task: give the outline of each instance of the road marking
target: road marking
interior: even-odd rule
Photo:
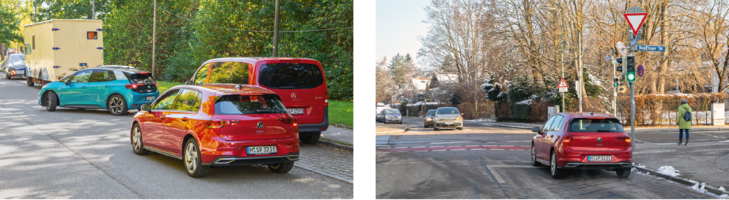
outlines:
[[[450,151],[460,151],[465,150],[467,149],[450,149]]]
[[[442,144],[457,143],[465,143],[463,142],[440,142],[438,143],[430,143],[433,144]]]
[[[505,182],[501,177],[495,170],[494,168],[545,168],[543,167],[537,167],[529,165],[486,165],[488,169],[497,181],[497,182],[501,184],[505,183]]]
[[[531,140],[521,140],[519,141],[506,141],[509,142],[531,142]]]
[[[464,147],[480,147],[480,145],[467,145]]]
[[[441,146],[435,147],[410,148],[403,148],[399,147],[397,148],[381,149],[377,149],[377,151],[384,152],[408,152],[428,150],[437,151],[444,151],[451,150],[449,151],[466,150],[529,150],[532,148],[529,146],[474,146],[470,147],[456,146],[444,146],[446,147]]]
[[[412,148],[425,148],[425,146],[411,146],[413,147],[409,147]]]
[[[445,150],[432,150],[435,151],[447,151]]]
[[[500,145],[499,146],[504,147],[511,146],[515,146],[513,145]]]

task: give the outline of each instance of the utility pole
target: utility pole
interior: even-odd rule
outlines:
[[[274,57],[278,57],[278,44],[279,24],[279,0],[276,0],[275,3],[275,17],[274,32],[273,45],[273,49],[272,56]]]
[[[154,77],[156,73],[155,64],[155,60],[156,42],[156,12],[157,8],[156,4],[156,0],[154,0],[154,4],[153,19],[153,39],[152,44],[153,42],[152,57],[152,77]]]
[[[615,84],[618,82],[616,80],[615,82],[616,76],[616,67],[615,62],[616,58],[614,54],[614,49],[613,51],[611,47],[611,54],[610,54],[612,58],[611,61],[611,63],[613,67],[613,78],[614,82],[613,89],[613,99],[612,103],[613,113],[614,116],[617,115],[616,106],[616,102],[617,88]]]
[[[477,80],[478,80],[476,76],[477,74],[477,70],[475,70],[474,73],[474,108],[475,118],[473,119],[478,119],[477,102],[477,96],[478,92]]]
[[[95,0],[92,0],[92,19],[95,19]],[[156,3],[156,0],[155,1]]]

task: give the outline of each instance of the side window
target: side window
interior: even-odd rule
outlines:
[[[564,117],[560,115],[557,115],[555,120],[553,124],[552,125],[551,131],[559,131],[560,127],[564,127],[562,125]]]
[[[112,81],[116,80],[114,73],[110,70],[94,70],[94,72],[92,74],[89,82],[105,82]]]
[[[182,90],[182,91],[177,99],[174,103],[171,110],[187,111],[191,111],[195,112],[199,110],[201,100],[200,93],[199,91],[184,89],[186,90]]]
[[[221,83],[244,84],[249,84],[249,66],[247,63],[237,62],[219,62],[217,63],[213,63],[211,68],[210,79],[209,83]]]
[[[556,116],[551,117],[548,121],[547,121],[542,129],[543,131],[547,131],[551,130],[551,125],[554,121],[556,118]]]
[[[167,94],[159,98],[160,99],[152,108],[152,110],[170,110],[171,107],[174,102],[176,97],[179,92],[179,90],[168,93]]]
[[[77,72],[75,76],[71,79],[71,83],[84,83],[88,82],[91,75],[92,70],[85,70],[87,71],[83,71]]]
[[[202,66],[195,76],[194,83],[192,84],[202,84],[206,83],[208,76],[208,74],[209,64],[207,63]]]

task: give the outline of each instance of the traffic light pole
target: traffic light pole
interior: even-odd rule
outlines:
[[[631,80],[630,79],[626,77],[626,80],[629,80],[628,82],[630,89],[630,103],[631,111],[630,115],[631,119],[630,121],[631,129],[631,146],[633,151],[635,151],[635,106],[634,81],[629,81]],[[631,45],[629,48],[630,56],[633,56],[633,48]],[[625,65],[629,64],[628,63],[627,55],[624,64]],[[626,70],[626,76],[628,76],[630,71]],[[628,69],[626,68],[628,67],[624,68],[624,69]]]

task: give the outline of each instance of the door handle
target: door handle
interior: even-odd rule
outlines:
[[[86,89],[86,86],[82,86],[82,89]]]
[[[110,86],[106,85],[105,88],[108,88]]]
[[[166,116],[161,116],[160,119],[162,120],[166,119]]]
[[[180,119],[183,121],[187,121],[188,119],[188,117],[184,117]]]

